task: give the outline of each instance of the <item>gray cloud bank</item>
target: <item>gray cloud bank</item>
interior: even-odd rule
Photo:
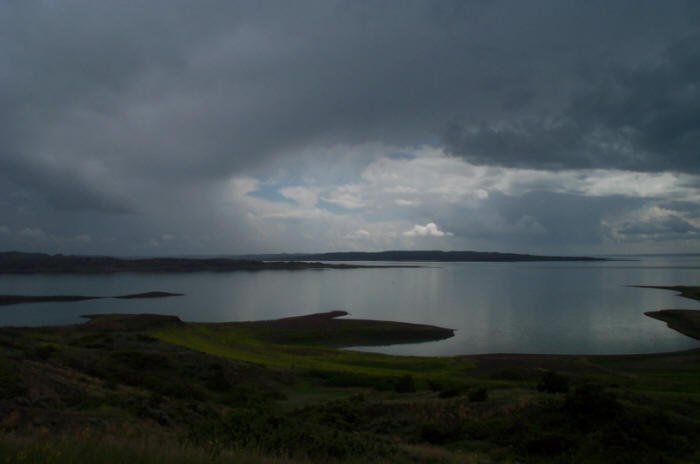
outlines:
[[[643,63],[631,68],[617,67],[607,70],[584,90],[580,91],[562,111],[551,114],[529,115],[519,118],[508,118],[466,126],[453,126],[445,133],[449,150],[477,164],[497,164],[506,166],[551,169],[576,168],[613,168],[641,171],[669,170],[683,172],[700,172],[700,160],[697,149],[700,145],[700,34],[674,42],[654,63]]]
[[[281,232],[265,240],[243,220],[247,210],[235,210],[238,220],[229,218],[222,194],[231,178],[248,176],[262,180],[299,170],[291,184],[357,175],[383,155],[364,150],[368,143],[401,148],[430,144],[473,164],[547,170],[612,169],[700,173],[700,46],[700,7],[697,2],[429,1],[358,2],[354,1],[256,2],[216,1],[4,1],[0,6],[0,180],[1,246],[29,247],[29,239],[44,240],[39,246],[93,251],[144,252],[134,243],[157,245],[161,251],[299,251],[307,230]],[[516,214],[498,202],[490,201],[497,217],[512,216],[525,235],[511,234],[492,246],[512,249],[528,244],[539,223],[528,205]],[[437,204],[427,210],[443,214],[435,227],[455,234],[434,239],[458,240],[478,225],[454,223],[460,206]],[[404,219],[404,231],[439,220],[435,217],[406,215],[411,201],[397,198],[399,209],[372,213],[372,222]],[[664,213],[652,221],[659,233],[666,229],[681,236],[698,213],[679,207],[682,214]],[[617,237],[639,234],[631,223],[616,225]],[[336,146],[359,147],[340,160]],[[343,246],[328,239],[319,246]],[[470,241],[444,243],[467,247]]]

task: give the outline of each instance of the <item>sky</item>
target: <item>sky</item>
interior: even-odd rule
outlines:
[[[0,5],[0,250],[140,256],[405,249],[479,250],[555,254],[700,252],[700,3],[693,1],[484,1],[480,0],[392,1],[182,1],[1,0]]]

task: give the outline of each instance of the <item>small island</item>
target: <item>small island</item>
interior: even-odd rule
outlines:
[[[139,299],[162,298],[178,296],[182,296],[184,294],[156,291],[118,296],[95,296],[73,295],[0,295],[0,305],[10,305],[32,303],[57,302],[74,302],[90,300],[110,298],[123,299]]]

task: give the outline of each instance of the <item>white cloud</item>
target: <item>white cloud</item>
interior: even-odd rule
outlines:
[[[258,180],[254,178],[250,177],[233,177],[229,182],[229,194],[234,198],[239,198],[252,192],[258,190],[260,184]]]
[[[435,223],[431,222],[424,226],[420,225],[416,225],[411,229],[402,233],[407,237],[421,237],[430,236],[437,237],[450,236],[454,234],[440,230],[438,226]]]
[[[287,187],[279,190],[280,195],[293,200],[300,206],[304,208],[310,209],[315,207],[318,200],[318,196],[316,192],[309,188],[301,186],[295,186],[291,187]]]
[[[364,186],[359,184],[348,184],[346,185],[342,185],[332,190],[326,195],[322,197],[324,201],[335,204],[347,209],[357,209],[365,207],[366,205],[361,196],[364,190]]]
[[[347,235],[347,238],[353,239],[362,238],[367,238],[371,237],[372,234],[368,231],[364,229],[359,229]]]
[[[399,198],[394,201],[398,206],[406,206],[404,207],[414,206],[420,204],[420,202],[416,200],[408,200],[403,198]]]
[[[327,212],[316,207],[317,195],[312,189],[300,186],[288,187],[278,191],[283,197],[293,200],[294,204],[287,202],[274,201],[249,194],[260,190],[261,183],[258,179],[247,177],[236,177],[228,181],[227,187],[223,192],[223,202],[239,214],[252,219],[314,218],[324,216]]]
[[[616,170],[547,171],[471,165],[463,159],[446,155],[437,147],[397,147],[385,146],[384,153],[403,152],[412,155],[403,157],[382,156],[378,147],[373,148],[380,155],[355,172],[345,172],[346,166],[326,167],[325,174],[313,170],[275,176],[269,179],[237,178],[229,182],[228,199],[232,220],[243,221],[266,243],[274,243],[284,251],[313,247],[313,251],[345,249],[380,249],[415,246],[416,238],[452,237],[450,246],[503,248],[502,243],[515,244],[510,250],[527,250],[534,245],[549,246],[555,236],[563,244],[565,228],[552,221],[552,212],[541,200],[544,194],[563,195],[559,208],[570,199],[588,197],[596,206],[601,204],[595,198],[618,197],[617,205],[633,205],[680,201],[700,203],[700,176],[671,173],[639,173]],[[613,220],[601,224],[606,209],[599,206],[587,221],[591,226],[589,236],[614,236],[626,240],[633,236],[631,227],[612,226]],[[276,191],[289,201],[265,195],[250,195],[256,191],[275,191],[275,185],[293,184]],[[668,227],[683,228],[683,222],[667,222]],[[347,156],[351,155],[352,147],[342,148]],[[449,227],[449,232],[441,229],[437,224]],[[341,210],[331,208],[328,204],[340,206]],[[362,151],[365,145],[354,147]]]
[[[654,205],[636,209],[619,216],[606,218],[602,221],[602,225],[605,229],[609,237],[618,242],[633,241],[643,241],[647,240],[658,241],[674,240],[678,239],[687,240],[700,240],[700,219],[683,212]]]
[[[490,188],[511,196],[519,196],[535,190],[539,190],[592,197],[621,196],[633,198],[670,199],[696,202],[700,201],[700,190],[692,185],[700,180],[699,176],[666,172],[660,173],[646,173],[616,170],[543,171],[524,169],[501,168],[499,178]]]
[[[405,148],[401,151],[414,153],[414,158],[397,158],[382,157],[370,163],[361,174],[360,182],[326,186],[322,198],[326,201],[354,210],[392,211],[399,207],[423,205],[428,209],[433,207],[452,208],[478,208],[495,193],[515,197],[541,191],[589,197],[621,196],[631,198],[684,201],[700,203],[699,176],[674,173],[644,173],[616,170],[582,170],[556,171],[480,166],[470,164],[462,159],[445,155],[440,149],[432,147],[419,147],[412,150]]]

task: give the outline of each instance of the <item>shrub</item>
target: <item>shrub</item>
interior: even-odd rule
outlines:
[[[580,426],[587,428],[603,423],[608,423],[620,413],[622,412],[622,405],[612,393],[605,390],[603,386],[595,384],[585,384],[575,388],[572,392],[568,393],[563,407],[565,412]]]
[[[463,428],[460,423],[453,421],[431,421],[420,425],[420,438],[421,440],[434,445],[441,445],[459,440],[464,434]]]
[[[341,430],[318,421],[308,415],[299,416],[293,413],[285,415],[257,409],[239,409],[229,414],[222,420],[201,424],[192,430],[190,437],[194,443],[209,446],[213,452],[219,452],[225,449],[238,448],[253,449],[293,458],[309,458],[323,461],[365,457],[373,459],[390,456],[396,451],[388,441],[370,434],[356,431]]]
[[[33,349],[31,354],[33,358],[41,361],[45,361],[49,359],[53,353],[57,352],[57,346],[50,344],[41,344],[41,345]]]
[[[542,376],[537,386],[538,391],[549,393],[567,393],[569,390],[569,378],[566,376],[553,371],[546,371]]]
[[[415,392],[416,388],[414,380],[411,375],[405,375],[400,377],[396,380],[394,388],[396,392],[403,393],[408,393]]]
[[[25,385],[20,380],[12,364],[2,357],[0,357],[0,399],[12,398],[24,394],[27,390]]]
[[[462,394],[462,389],[458,388],[450,388],[441,391],[438,396],[443,399],[453,398],[458,396]]]
[[[488,392],[486,388],[482,387],[475,387],[468,392],[468,398],[470,402],[482,402],[488,399]]]

